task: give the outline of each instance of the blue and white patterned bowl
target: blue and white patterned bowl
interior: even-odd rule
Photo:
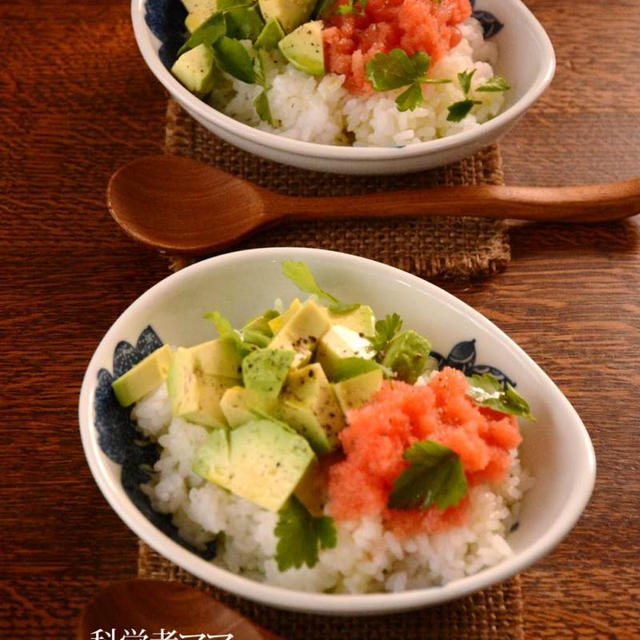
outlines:
[[[516,344],[487,319],[445,291],[403,271],[352,255],[312,249],[273,248],[235,252],[203,261],[170,276],[150,289],[124,311],[101,341],[87,369],[81,392],[79,407],[80,430],[85,453],[96,482],[115,511],[136,534],[162,555],[205,581],[246,598],[278,607],[327,614],[364,614],[396,611],[443,603],[507,579],[548,553],[576,522],[589,500],[595,477],[595,457],[588,433],[573,408],[552,381]],[[470,372],[491,370],[517,384],[520,392],[528,399],[538,422],[522,424],[523,440],[520,451],[523,463],[535,478],[535,486],[525,494],[518,528],[508,535],[515,554],[494,567],[443,586],[393,593],[346,595],[298,593],[252,581],[209,563],[213,548],[199,553],[181,540],[168,518],[154,513],[138,485],[147,480],[149,467],[157,457],[157,447],[138,438],[127,412],[116,403],[109,383],[160,344],[192,345],[212,338],[212,328],[202,316],[213,309],[219,310],[237,326],[271,306],[278,296],[286,301],[300,292],[281,274],[281,262],[288,259],[306,261],[324,287],[342,300],[357,300],[371,304],[378,316],[397,311],[407,327],[415,329],[430,338],[438,361]]]
[[[395,174],[432,168],[459,160],[494,142],[507,132],[537,99],[551,82],[555,69],[555,58],[552,45],[544,29],[521,0],[475,0],[474,15],[482,22],[486,35],[496,39],[500,51],[497,71],[508,78],[512,88],[506,96],[506,106],[500,114],[478,128],[440,139],[401,147],[345,147],[298,141],[259,130],[228,117],[194,96],[173,77],[168,69],[184,39],[184,11],[179,0],[131,0],[132,19],[136,40],[146,63],[155,76],[179,104],[205,128],[238,147],[262,157],[293,166],[314,170],[348,174]]]

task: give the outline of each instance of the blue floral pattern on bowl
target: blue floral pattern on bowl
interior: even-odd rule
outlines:
[[[187,13],[181,0],[147,0],[145,7],[145,21],[151,31],[162,43],[159,52],[159,56],[163,64],[169,69],[177,57],[177,52],[187,38],[187,33],[184,23]],[[490,38],[501,30],[503,25],[492,13],[474,8],[477,0],[469,0],[473,9],[472,16],[478,20],[482,25],[485,38]]]
[[[172,523],[171,515],[154,512],[148,495],[142,491],[141,486],[151,480],[155,462],[159,459],[160,449],[157,444],[141,434],[130,417],[130,409],[121,407],[116,398],[112,388],[112,382],[154,351],[162,346],[163,342],[151,326],[147,326],[141,333],[134,345],[121,340],[114,349],[112,373],[103,367],[98,372],[94,406],[99,447],[108,458],[121,465],[121,481],[123,489],[132,502],[147,519],[174,541],[205,559],[212,559],[216,554],[215,542],[209,543],[204,550],[195,548],[180,537],[177,527]],[[490,373],[503,382],[515,386],[515,382],[505,375],[501,370],[489,365],[475,364],[476,356],[475,339],[456,343],[446,357],[433,350],[430,355],[438,362],[438,369],[448,366],[461,370],[465,375]]]

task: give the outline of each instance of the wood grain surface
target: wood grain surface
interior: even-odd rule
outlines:
[[[77,426],[77,400],[84,369],[101,336],[127,304],[168,273],[167,260],[133,243],[116,228],[105,207],[104,190],[109,176],[121,163],[162,150],[165,96],[140,59],[130,28],[128,1],[18,0],[0,3],[0,193],[2,273],[0,279],[1,399],[5,417],[0,444],[2,503],[0,590],[0,637],[16,639],[70,638],[80,610],[101,585],[136,575],[137,539],[114,514],[96,488],[84,459]],[[522,574],[526,639],[640,639],[640,490],[638,389],[640,378],[640,220],[619,223],[568,228],[554,224],[514,225],[511,231],[513,261],[505,272],[482,281],[438,283],[494,320],[548,372],[580,413],[594,441],[599,475],[592,500],[576,527],[548,557]],[[506,183],[554,185],[627,179],[640,173],[640,93],[638,89],[640,4],[635,0],[531,0],[527,3],[548,30],[558,56],[558,71],[551,88],[502,143]]]

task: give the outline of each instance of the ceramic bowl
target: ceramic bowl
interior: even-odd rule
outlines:
[[[393,174],[429,169],[459,160],[494,142],[508,131],[549,85],[554,73],[555,59],[552,45],[542,26],[520,0],[478,0],[475,4],[476,15],[484,21],[486,31],[494,31],[498,20],[503,26],[493,37],[499,46],[499,62],[496,71],[508,78],[512,88],[506,95],[506,105],[499,115],[476,129],[440,139],[401,147],[345,147],[298,141],[256,129],[228,117],[194,96],[173,77],[168,69],[175,58],[175,52],[183,41],[181,22],[183,17],[172,3],[179,4],[178,0],[132,0],[132,20],[138,46],[148,67],[176,101],[205,128],[237,147],[265,158],[300,168],[344,174]]]
[[[97,484],[116,513],[143,540],[166,558],[207,582],[243,597],[277,607],[327,614],[365,614],[390,612],[438,604],[477,591],[515,575],[549,552],[574,525],[588,502],[595,478],[595,458],[590,438],[577,413],[547,375],[507,336],[482,315],[443,290],[403,271],[355,256],[313,249],[274,248],[235,252],[203,261],[167,277],[131,304],[113,324],[96,349],[84,376],[79,405],[80,430],[86,457]],[[396,593],[349,595],[299,593],[253,581],[214,565],[181,542],[170,522],[152,511],[145,495],[137,487],[148,478],[141,468],[151,447],[140,447],[126,410],[119,408],[109,383],[162,341],[174,345],[192,345],[212,338],[212,328],[202,315],[217,308],[237,326],[271,306],[277,297],[288,301],[300,292],[281,274],[281,262],[288,259],[305,261],[323,287],[340,299],[364,301],[371,304],[378,316],[397,311],[406,326],[426,335],[448,364],[470,371],[488,364],[498,369],[516,383],[521,394],[528,399],[537,422],[522,422],[523,442],[520,449],[522,463],[535,478],[535,484],[524,496],[518,527],[507,536],[514,553],[498,565],[444,585]]]

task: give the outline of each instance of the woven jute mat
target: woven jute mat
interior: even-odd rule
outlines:
[[[236,609],[265,628],[291,640],[418,640],[523,640],[522,594],[519,577],[448,604],[406,613],[369,617],[330,617],[282,611],[254,603],[206,584],[164,558],[140,540],[138,570],[139,577],[177,581],[196,586]],[[306,246],[342,251],[374,259],[403,269],[425,278],[436,277],[461,279],[491,274],[504,268],[509,261],[510,253],[506,228],[498,221],[464,218],[451,219],[407,218],[390,222],[375,220],[307,223],[270,230],[237,245],[233,249],[269,246]],[[292,195],[339,195],[437,185],[500,184],[503,180],[499,150],[494,145],[461,162],[433,171],[390,177],[337,176],[294,169],[261,159],[239,150],[210,134],[191,119],[174,102],[170,102],[167,111],[166,153],[187,156],[210,163],[266,187]],[[170,265],[173,271],[187,265],[185,260],[173,258]]]
[[[389,221],[371,219],[294,223],[264,231],[234,246],[230,250],[274,246],[312,247],[340,251],[366,257],[406,270],[424,278],[440,278],[463,279],[489,275],[504,269],[510,258],[508,232],[503,222],[489,219],[408,217]],[[262,159],[238,149],[211,134],[191,119],[175,102],[170,101],[168,106],[165,150],[168,154],[191,157],[211,164],[265,187],[287,195],[310,196],[347,195],[445,185],[503,184],[501,157],[497,145],[491,146],[462,161],[435,170],[392,176],[355,176],[328,174],[297,169]],[[176,270],[189,262],[175,258],[170,265]]]

